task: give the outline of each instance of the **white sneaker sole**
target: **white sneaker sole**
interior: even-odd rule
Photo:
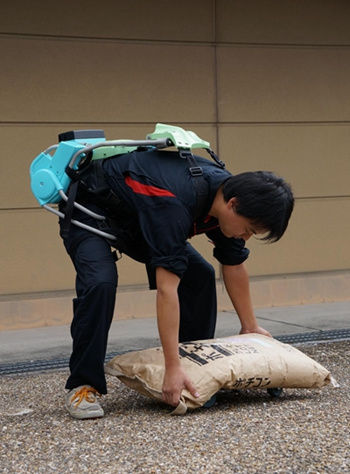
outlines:
[[[66,405],[66,408],[71,417],[78,419],[83,419],[100,418],[104,416],[104,413],[102,408],[94,410],[90,409],[86,410],[73,409],[70,407]]]

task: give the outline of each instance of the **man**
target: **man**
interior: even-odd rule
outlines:
[[[191,164],[177,152],[140,150],[94,163],[83,176],[77,200],[94,210],[109,217],[107,231],[116,236],[116,248],[146,265],[151,288],[157,289],[157,319],[160,338],[164,353],[165,372],[163,386],[163,400],[174,407],[178,404],[182,389],[188,389],[194,396],[198,396],[196,389],[181,367],[177,343],[192,340],[214,338],[216,318],[216,297],[214,268],[186,241],[192,236],[204,232],[214,244],[214,255],[222,265],[224,283],[241,323],[241,333],[257,333],[271,335],[258,325],[251,304],[248,276],[244,263],[250,253],[244,244],[252,235],[263,234],[266,241],[278,241],[285,231],[294,205],[293,193],[283,179],[269,172],[244,173],[234,176],[213,162],[200,157],[195,157],[195,164],[201,168],[201,173],[191,173]],[[67,381],[66,407],[74,418],[89,418],[103,416],[103,410],[95,395],[107,393],[104,367],[108,331],[112,321],[118,277],[114,257],[107,240],[71,224],[69,231],[61,231],[65,245],[77,272],[76,285],[77,297],[74,301],[74,316],[71,328],[73,348],[70,364],[71,374]],[[94,219],[76,209],[73,218],[97,227]]]

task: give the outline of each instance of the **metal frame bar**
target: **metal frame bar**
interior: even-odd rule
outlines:
[[[72,218],[71,223],[77,226],[92,232],[102,237],[106,238],[110,240],[116,240],[116,238],[114,235],[101,231],[100,230],[82,223],[73,219]],[[65,218],[65,214],[47,205],[43,205],[43,208],[56,215],[61,218]]]
[[[105,141],[80,149],[74,154],[69,163],[68,166],[73,169],[76,159],[82,154],[86,154],[92,151],[97,148],[108,146],[154,146],[159,149],[168,147],[172,145],[172,141],[167,138],[161,138],[163,139],[150,140],[152,139],[146,140],[122,140],[124,139],[119,140]]]

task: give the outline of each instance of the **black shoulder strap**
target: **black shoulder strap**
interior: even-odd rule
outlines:
[[[102,186],[105,186],[105,182],[103,178],[103,172],[101,166],[97,166],[93,167],[90,159],[88,166],[84,166],[82,170],[75,170],[67,168],[66,172],[72,180],[67,193],[68,200],[65,203],[63,207],[64,213],[64,218],[61,219],[61,234],[64,239],[68,238],[72,218],[74,209],[74,204],[77,197],[78,191],[82,192],[86,191],[86,187],[84,182],[82,178],[86,172],[91,173],[91,169],[94,168],[96,176],[96,181],[98,185],[96,191],[97,195],[103,191]]]
[[[202,168],[199,166],[190,150],[180,150],[178,155],[182,158],[187,160],[189,164],[189,170],[192,178],[192,182],[194,186],[196,194],[196,206],[194,215],[195,219],[197,219],[202,216],[206,208],[208,197],[209,191],[209,187],[208,183],[204,177]]]
[[[64,217],[61,221],[61,234],[63,239],[67,239],[70,229],[72,216],[74,208],[74,204],[76,197],[79,185],[79,181],[73,181],[70,186],[68,192],[68,199],[64,207]]]
[[[225,167],[225,163],[221,160],[219,158],[214,152],[214,151],[208,148],[206,148],[206,150],[214,161],[217,163],[220,168],[224,169]]]

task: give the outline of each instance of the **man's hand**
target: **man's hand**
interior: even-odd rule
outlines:
[[[261,327],[257,326],[251,329],[241,329],[240,334],[244,334],[255,333],[270,337],[272,337],[272,336],[268,331]]]
[[[187,376],[180,366],[172,368],[168,368],[165,372],[163,383],[162,391],[163,395],[163,400],[170,405],[175,406],[179,404],[181,393],[183,389],[187,389],[195,398],[199,398],[199,394],[189,378]]]

